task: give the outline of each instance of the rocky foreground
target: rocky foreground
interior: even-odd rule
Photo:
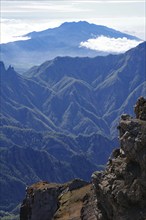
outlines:
[[[27,188],[26,193],[26,197],[21,205],[20,216],[20,220],[49,220],[53,219],[68,220],[80,220],[78,219],[88,220],[146,220],[146,99],[140,97],[137,102],[134,109],[137,118],[133,118],[128,115],[122,115],[118,128],[119,132],[120,148],[115,150],[112,155],[107,164],[105,171],[101,172],[96,172],[92,174],[92,179],[91,184],[81,180],[77,179],[65,184],[52,184],[45,182],[37,183]]]

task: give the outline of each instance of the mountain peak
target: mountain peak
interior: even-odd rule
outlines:
[[[27,36],[30,39],[23,41],[18,41],[1,45],[1,52],[0,54],[3,60],[7,64],[11,63],[15,68],[26,69],[26,67],[30,68],[37,63],[40,64],[46,61],[46,60],[55,58],[57,56],[86,57],[90,57],[102,55],[103,56],[111,53],[111,50],[102,47],[97,49],[87,46],[86,44],[81,46],[81,43],[86,43],[90,39],[94,39],[105,36],[110,42],[110,38],[118,39],[119,38],[130,40],[134,40],[138,42],[141,40],[134,36],[126,34],[108,27],[100,25],[89,23],[86,21],[79,21],[77,22],[66,22],[59,26],[60,27],[51,28],[42,31],[29,33],[23,36]],[[120,53],[119,48],[116,53]],[[101,44],[104,45],[104,43]]]
[[[15,71],[13,66],[9,65],[8,69],[6,70],[9,72],[14,72]]]
[[[89,25],[91,24],[86,21],[76,21],[78,22],[74,21],[72,22],[65,22],[60,25],[60,27],[65,26],[78,26],[81,25],[79,26],[84,25]]]
[[[3,62],[1,60],[0,63],[0,71],[1,73],[5,72],[5,66]]]

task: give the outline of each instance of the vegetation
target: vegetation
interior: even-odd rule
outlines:
[[[106,57],[86,58],[78,58],[60,57],[34,68],[29,71],[30,77],[18,75],[11,66],[6,70],[3,63],[0,61],[1,75],[1,124],[0,173],[1,194],[0,207],[4,212],[11,211],[21,202],[24,197],[26,186],[35,182],[42,180],[46,180],[56,182],[63,182],[78,177],[88,180],[93,171],[103,168],[112,150],[116,145],[115,137],[116,135],[116,123],[120,115],[124,112],[131,113],[129,106],[133,106],[138,96],[145,94],[145,61],[144,57],[145,49],[145,42],[137,47],[121,55],[110,55]]]

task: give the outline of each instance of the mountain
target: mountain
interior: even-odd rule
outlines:
[[[102,138],[97,135],[86,137],[71,138],[61,134],[48,134],[38,133],[32,130],[27,130],[9,126],[1,128],[0,168],[0,189],[1,195],[0,206],[0,210],[3,210],[3,214],[0,212],[1,217],[9,212],[14,212],[15,208],[20,202],[24,196],[26,187],[34,182],[36,182],[44,180],[50,182],[60,182],[68,181],[71,179],[80,177],[84,179],[89,180],[92,172],[97,169],[100,170],[106,162],[112,148],[110,140]],[[84,144],[86,139],[86,147]],[[98,162],[94,163],[96,159]]]
[[[1,44],[1,53],[0,51],[1,58],[7,65],[11,64],[17,69],[27,69],[37,64],[40,64],[47,60],[53,59],[58,56],[70,56],[74,57],[79,56],[91,56],[91,57],[99,55],[106,55],[107,52],[91,50],[83,47],[80,47],[80,43],[88,40],[89,39],[93,39],[100,36],[104,36],[112,38],[125,38],[138,41],[141,40],[136,37],[129,35],[101,25],[90,24],[84,21],[78,22],[65,22],[60,26],[56,28],[44,30],[44,31],[28,33],[28,34],[24,36],[30,38],[24,41],[20,41],[12,42],[4,44]]]
[[[62,129],[75,134],[82,133],[88,134],[94,132],[108,135],[112,134],[113,137],[116,137],[114,125],[117,121],[121,113],[125,111],[132,113],[129,107],[129,104],[133,104],[139,95],[145,95],[145,70],[146,44],[145,42],[134,48],[128,51],[124,54],[118,55],[109,55],[105,57],[85,58],[58,57],[51,61],[47,61],[38,67],[34,67],[27,72],[26,76],[36,81],[40,81],[42,85],[47,86],[55,92],[44,105],[44,109],[46,109],[45,114],[49,115],[54,118],[54,123]]]
[[[84,219],[85,215],[84,210],[88,208],[88,214],[86,216],[88,220],[93,219],[94,213],[93,215],[94,209],[93,203],[92,199],[90,202],[91,195],[93,195],[91,188],[91,184],[79,179],[75,179],[71,181],[64,184],[50,184],[46,182],[39,182],[27,188],[27,195],[30,199],[30,201],[26,199],[24,203],[22,204],[20,214],[20,219],[23,220],[27,220],[29,215],[31,220],[33,215],[36,220],[42,219],[44,220],[59,219]],[[46,202],[45,204],[43,196],[40,195],[43,190],[46,197]],[[32,197],[33,199],[32,193],[34,195],[35,201],[33,205],[32,201]],[[42,205],[40,209],[39,204],[42,203]],[[36,194],[38,195],[38,199],[36,199]]]
[[[132,111],[129,105],[134,106],[136,99],[140,96],[146,96],[145,63],[145,50],[146,44],[145,42],[121,55],[109,55],[104,57],[84,58],[58,57],[52,60],[48,61],[37,67],[32,68],[22,76],[16,72],[12,66],[6,69],[3,62],[0,62],[1,85],[1,150],[0,162],[2,167],[0,176],[1,178],[1,208],[4,212],[13,210],[23,197],[25,187],[34,182],[43,180],[61,182],[70,180],[72,178],[81,178],[85,180],[89,180],[92,172],[103,168],[112,150],[116,145],[116,126],[121,113],[127,112],[129,115]]]
[[[106,220],[130,220],[128,219],[139,220],[146,219],[146,165],[146,134],[146,99],[140,97],[136,103],[134,110],[136,115],[136,119],[126,114],[122,115],[118,126],[120,138],[120,148],[114,150],[108,162],[104,171],[95,171],[92,175],[90,184],[80,179],[75,179],[69,182],[63,184],[59,184],[44,182],[39,182],[32,185],[27,188],[25,198],[22,202],[20,210],[20,220],[31,220],[66,219],[72,219],[95,220],[99,219]]]
[[[93,133],[97,133],[109,137],[112,133],[112,138],[116,137],[114,126],[122,112],[129,110],[128,103],[129,102],[134,105],[135,100],[141,95],[145,95],[145,47],[146,43],[145,42],[121,55],[109,55],[105,57],[85,58],[58,57],[39,66],[31,69],[23,76],[16,73],[14,69],[10,67],[6,71],[2,65],[1,78],[1,90],[2,102],[1,115],[4,125],[18,126],[22,128],[31,128],[39,131],[62,132],[66,134],[71,134],[75,135],[82,134],[88,135]]]

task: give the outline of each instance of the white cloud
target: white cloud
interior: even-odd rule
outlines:
[[[40,21],[38,19],[37,23],[35,20],[31,20],[19,19],[1,19],[1,32],[0,43],[6,43],[15,41],[20,40],[25,40],[29,39],[28,37],[24,37],[21,35],[25,35],[30,32],[35,31],[39,31],[44,30],[48,28],[51,28],[59,26],[62,22],[57,20],[50,21],[46,20]]]
[[[90,23],[94,23],[98,25],[98,24],[106,26],[120,31],[124,33],[126,33],[137,37],[143,40],[146,40],[145,22],[145,18],[143,17],[132,17],[116,18],[112,18],[108,17],[110,18],[98,18],[97,22],[95,18],[90,19]]]
[[[81,42],[80,45],[80,47],[85,47],[92,50],[102,51],[106,52],[115,53],[122,53],[138,45],[142,41],[131,40],[124,37],[125,38],[111,38],[103,36],[101,36],[94,39],[89,39],[85,42]]]
[[[43,1],[37,0],[1,0],[1,43],[5,43],[7,42],[16,40],[16,36],[20,36],[32,31],[40,31],[45,29],[52,28],[58,26],[62,23],[68,21],[77,21],[84,20],[90,23],[94,23],[100,25],[104,25],[136,36],[146,40],[145,23],[145,7],[144,0],[68,0],[41,0]]]
[[[74,2],[80,3],[78,2],[84,3],[82,2],[87,3],[116,3],[114,4],[121,3],[145,3],[145,0],[75,0]]]
[[[2,1],[2,13],[18,13],[20,12],[25,13],[29,12],[33,13],[38,12],[45,12],[52,13],[50,12],[57,13],[63,13],[67,12],[70,13],[75,12],[79,12],[86,11],[85,9],[80,7],[81,8],[75,7],[74,6],[74,1],[69,2],[67,1],[43,1],[45,0],[38,2],[40,1],[34,1],[30,0],[26,5],[25,1],[6,1],[8,2]]]

